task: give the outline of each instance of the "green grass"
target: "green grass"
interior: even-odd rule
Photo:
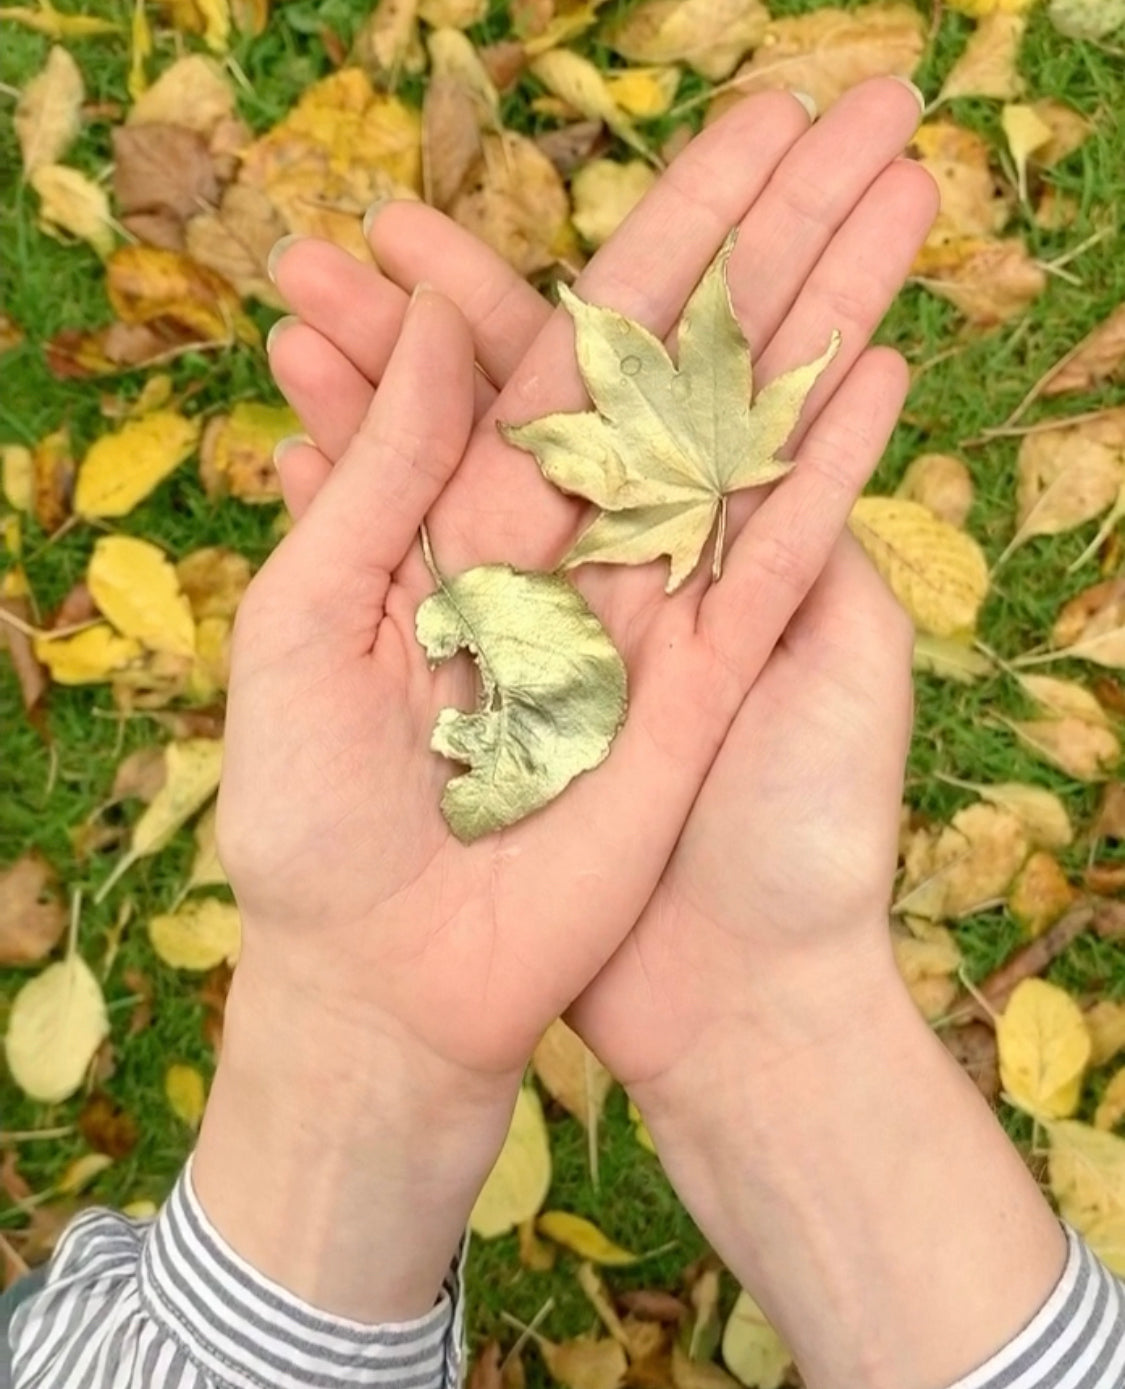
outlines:
[[[126,751],[163,735],[151,718],[116,719],[104,691],[55,689],[49,706],[53,754],[26,724],[8,664],[0,660],[0,865],[37,845],[86,896],[80,947],[97,968],[121,902],[130,900],[134,911],[106,985],[117,1042],[115,1071],[104,1086],[140,1123],[137,1150],[97,1179],[92,1196],[110,1203],[163,1195],[190,1146],[190,1134],[169,1111],[162,1094],[163,1068],[176,1059],[211,1069],[197,981],[159,966],[148,947],[142,923],[172,900],[188,869],[191,837],[182,834],[165,853],[140,863],[106,905],[92,906],[90,896],[112,867],[113,852],[76,862],[69,834],[106,800],[116,764]],[[1078,283],[1057,276],[1026,317],[989,333],[967,331],[952,308],[916,287],[905,289],[879,334],[922,371],[874,483],[875,491],[892,489],[908,462],[921,451],[953,452],[1010,413],[1034,380],[1125,297],[1125,258],[1118,238],[1105,238],[1067,267]],[[103,393],[131,399],[144,383],[140,373],[100,382],[58,382],[45,367],[41,346],[59,328],[102,323],[109,317],[96,258],[82,247],[60,245],[36,228],[34,197],[22,184],[8,96],[0,107],[0,305],[28,330],[24,345],[0,358],[0,440],[30,444],[63,422],[78,454],[106,427],[99,408]],[[600,1189],[590,1186],[582,1129],[568,1117],[551,1115],[555,1175],[549,1203],[591,1216],[615,1239],[642,1252],[672,1243],[668,1252],[610,1280],[617,1286],[675,1286],[679,1271],[702,1251],[701,1241],[652,1157],[636,1144],[620,1092],[611,1098],[602,1136]],[[1012,225],[1047,262],[1125,216],[1120,170],[1125,166],[1121,60],[1097,47],[1060,38],[1037,13],[1025,41],[1022,64],[1030,95],[1059,97],[1097,120],[1096,135],[1049,176],[1080,207],[1075,225],[1062,232],[1041,232],[1020,215]],[[1064,796],[1077,824],[1088,824],[1097,795],[1039,763],[985,717],[991,709],[1016,717],[1028,709],[1013,680],[1000,676],[973,688],[919,679],[916,738],[907,775],[911,804],[936,819],[947,818],[968,796],[936,778],[938,772],[974,781],[1019,779],[1047,785]],[[348,42],[367,11],[347,0],[292,0],[277,7],[264,37],[235,44],[234,57],[249,83],[238,92],[242,114],[257,131],[279,119],[307,85],[331,69],[320,36],[326,27]],[[1095,563],[1064,573],[1091,537],[1087,531],[1027,545],[1002,568],[983,614],[980,633],[994,650],[1010,658],[1043,641],[1062,601],[1099,577]],[[565,1253],[549,1275],[521,1269],[514,1237],[475,1247],[471,1267],[473,1340],[509,1331],[500,1314],[529,1321],[550,1296],[549,1335],[564,1336],[594,1325]],[[273,511],[208,501],[188,466],[121,524],[124,531],[154,539],[176,554],[213,542],[234,546],[259,563],[273,543]],[[968,527],[995,559],[1011,534],[1017,441],[1003,440],[965,452],[978,492]],[[181,362],[173,368],[177,387],[198,386],[195,409],[274,394],[261,351],[240,350]],[[39,603],[49,609],[83,573],[94,535],[81,527],[51,546],[28,527],[29,574]],[[1075,993],[1125,997],[1125,949],[1082,937],[1050,973]],[[126,53],[121,39],[91,39],[72,43],[92,100],[125,103]],[[1019,929],[1000,911],[973,918],[957,928],[972,976],[982,977],[1020,943]],[[44,61],[48,41],[7,23],[0,28],[0,85],[20,89]],[[48,1186],[85,1145],[76,1138],[20,1146],[20,1169],[36,1189]],[[78,1100],[47,1111],[23,1099],[6,1078],[0,1079],[0,1129],[24,1128],[73,1121]],[[926,92],[935,92],[971,28],[967,20],[947,12],[919,76]],[[123,975],[131,966],[147,973],[157,989],[153,1026],[124,1043],[131,1000]],[[91,122],[67,160],[98,176],[107,168],[111,119]],[[1002,148],[996,102],[963,100],[946,111]],[[1111,385],[1082,399],[1035,405],[1028,420],[1125,400],[1123,389]],[[534,129],[527,84],[505,102],[504,117],[516,129]],[[496,3],[477,37],[496,40],[506,32],[506,5]],[[0,1025],[10,999],[27,974],[0,971]],[[128,26],[130,7],[121,0],[101,0],[96,9]],[[605,65],[618,61],[592,37],[577,46]],[[158,67],[169,61],[182,42],[164,33],[158,42]],[[807,0],[773,0],[775,14],[817,8]],[[0,1229],[19,1227],[21,1215],[0,1203]],[[1077,875],[1087,849],[1080,843],[1064,861]],[[1029,1127],[1008,1115],[1014,1137],[1027,1142]],[[666,121],[650,129],[655,142],[669,132]],[[272,316],[253,311],[263,329]]]

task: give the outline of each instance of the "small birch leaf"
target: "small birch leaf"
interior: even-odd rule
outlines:
[[[548,1211],[540,1215],[536,1223],[537,1232],[595,1264],[605,1266],[627,1266],[636,1262],[639,1256],[614,1243],[594,1224],[580,1216],[564,1211]]]
[[[775,481],[791,469],[777,454],[795,428],[807,395],[839,349],[838,332],[821,358],[773,379],[751,403],[752,371],[749,349],[732,307],[726,273],[734,238],[729,238],[686,306],[679,330],[679,366],[675,365],[661,342],[646,329],[609,309],[585,303],[561,286],[562,301],[575,320],[578,364],[596,411],[553,414],[520,426],[500,426],[508,441],[533,453],[546,477],[562,489],[592,500],[603,511],[579,538],[563,564],[604,563],[643,564],[667,555],[671,562],[666,588],[673,593],[694,570],[717,520],[720,526],[712,572],[719,577],[727,494]]]
[[[472,769],[448,782],[441,800],[442,812],[455,835],[466,843],[520,820],[551,801],[577,776],[603,762],[623,721],[627,704],[625,667],[610,638],[577,591],[561,576],[522,572],[504,564],[480,566],[446,581],[417,608],[416,634],[432,665],[445,661],[462,648],[471,652],[480,670],[483,688],[479,708],[471,714],[447,707],[439,713],[431,740],[431,749]]]

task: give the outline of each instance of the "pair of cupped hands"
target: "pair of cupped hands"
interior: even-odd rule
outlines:
[[[586,519],[583,505],[551,488],[531,458],[503,442],[496,421],[522,423],[549,411],[585,408],[571,322],[465,231],[422,204],[391,202],[367,220],[378,272],[318,240],[287,242],[274,259],[275,281],[294,313],[271,338],[271,368],[309,436],[280,450],[276,463],[294,525],[254,581],[237,616],[218,842],[244,918],[243,989],[281,989],[302,1003],[291,1025],[344,1037],[375,1031],[434,1091],[492,1097],[506,1110],[537,1038],[562,1013],[642,1105],[675,1075],[705,1074],[715,1046],[742,1045],[752,1074],[758,1038],[812,1044],[894,973],[886,924],[911,711],[909,622],[846,529],[848,513],[881,455],[906,395],[907,369],[896,351],[867,345],[928,231],[938,201],[930,176],[902,155],[920,119],[915,91],[890,77],[855,87],[815,123],[792,93],[768,93],[744,101],[693,141],[580,276],[575,290],[672,338],[685,302],[733,226],[730,291],[755,361],[756,386],[818,355],[834,328],[843,346],[815,388],[789,448],[795,469],[770,491],[733,498],[723,577],[713,583],[707,562],[672,598],[664,594],[664,566],[579,568],[573,579],[622,652],[630,679],[629,716],[606,762],[529,819],[466,847],[451,835],[438,806],[452,767],[428,747],[437,710],[475,702],[470,663],[430,670],[414,634],[415,609],[433,587],[418,541],[423,521],[444,574],[491,561],[551,570]]]

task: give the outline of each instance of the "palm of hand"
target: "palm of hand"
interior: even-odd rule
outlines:
[[[408,815],[386,825],[386,785],[405,785],[363,747],[390,691],[359,694],[361,665],[338,665],[349,708],[324,693],[322,746],[349,774],[366,767],[371,787],[342,800],[330,794],[299,810],[309,832],[306,866],[333,837],[332,913],[355,986],[436,1047],[473,1066],[520,1065],[537,1032],[576,995],[616,948],[653,889],[737,706],[820,566],[897,410],[901,372],[887,356],[859,355],[898,278],[883,252],[877,275],[855,299],[849,318],[858,326],[819,405],[851,365],[852,373],[806,439],[807,483],[799,489],[800,470],[755,521],[757,547],[736,549],[723,584],[711,593],[699,578],[669,603],[652,572],[589,571],[580,582],[626,656],[633,682],[631,718],[607,766],[571,787],[562,801],[496,839],[465,850],[449,841],[436,811],[442,766],[426,749],[434,709],[432,685],[394,735],[409,745],[411,785],[421,790]],[[712,921],[719,938],[734,929],[727,901],[696,901],[700,871],[732,820],[721,772],[746,754],[741,733],[723,752],[643,928],[645,960],[631,940],[599,981],[577,1013],[606,1060],[625,1075],[661,1017],[650,1009],[632,1020],[627,959],[682,975],[685,953],[675,919]],[[452,571],[483,558],[549,565],[574,531],[575,511],[496,444],[490,419],[430,517],[440,563]],[[362,371],[310,328],[283,335],[295,366],[278,374],[328,458],[349,463],[348,435],[367,406],[381,348],[370,337],[350,353]],[[861,200],[822,256],[829,262],[837,242],[855,243],[861,229],[908,195],[911,213],[898,254],[903,272],[930,212],[924,185],[906,171],[887,170],[863,199],[862,189],[910,130],[901,103],[888,131],[888,107],[903,96],[879,83],[882,99],[840,117],[881,129],[882,144],[854,169],[846,209]],[[502,417],[516,420],[561,405],[573,372],[569,331],[554,324],[512,377]],[[452,291],[478,325],[485,316],[485,300],[502,299],[526,341],[543,323],[543,313],[462,239],[453,243]],[[799,306],[775,324],[780,369],[802,359],[833,323],[840,294],[809,293],[799,272],[785,293]],[[734,206],[698,227],[691,257],[650,318],[668,326],[736,213]],[[348,324],[378,322],[388,284],[338,268],[337,290],[352,312],[327,316],[346,339]],[[296,451],[282,469],[293,510],[320,507],[331,464],[313,450]],[[758,740],[768,703],[801,688],[796,666],[772,665],[738,720]],[[518,335],[496,321],[491,363],[478,335],[478,352],[497,380],[514,368]],[[247,876],[270,881],[279,908],[292,897],[285,866],[302,858],[292,845],[290,855]],[[398,840],[408,825],[410,870],[384,875],[386,829]],[[772,104],[776,148],[762,159],[777,161],[797,133],[775,97]],[[314,322],[315,276],[284,281],[291,299]],[[429,678],[415,652],[399,673],[392,698]],[[416,243],[404,226],[397,253],[381,244],[381,261],[403,259],[402,280],[416,278],[407,247]],[[368,924],[390,889],[398,927],[389,934]],[[606,282],[619,284],[632,247],[623,244],[616,261],[604,252]],[[658,201],[636,235],[658,236],[669,210]],[[722,968],[723,950],[698,955],[700,977]],[[404,652],[412,640],[410,622],[401,614],[394,629]],[[356,893],[351,910],[340,913],[340,881]],[[752,208],[741,234],[753,264]],[[384,809],[366,821],[358,807],[382,800]],[[742,142],[737,123],[728,120],[724,141]],[[381,312],[392,341],[399,315]],[[324,907],[313,892],[300,917]],[[328,384],[335,406],[330,418],[322,403]],[[312,659],[306,679],[314,689],[319,661]],[[279,789],[288,775],[287,757],[278,766]],[[432,223],[435,242],[452,234]],[[786,888],[776,884],[780,916]],[[709,155],[722,147],[717,127]],[[752,786],[753,771],[734,780]]]

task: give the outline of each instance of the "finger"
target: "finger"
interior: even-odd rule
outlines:
[[[363,265],[334,244],[306,238],[286,247],[273,266],[277,284],[295,314],[328,337],[371,383],[379,381],[397,336],[408,297],[417,284],[426,281],[456,303],[469,322],[481,367],[492,381],[503,382],[550,315],[552,306],[491,249],[439,212],[420,203],[404,201],[387,203],[375,217],[369,236],[383,254],[382,228],[389,227],[385,250],[390,264],[380,266],[391,278]],[[407,273],[396,273],[397,252],[408,244],[413,252]]]
[[[863,83],[844,94],[814,126],[790,149],[740,226],[730,265],[731,296],[756,360],[787,316],[812,271],[877,179],[903,151],[915,132],[922,113],[914,90],[895,78],[882,78]],[[902,232],[894,222],[877,229],[876,244],[897,243]],[[773,273],[764,275],[761,267],[770,266]]]
[[[468,325],[449,299],[425,289],[414,297],[369,415],[288,540],[310,606],[320,607],[324,597],[348,588],[350,580],[377,578],[376,591],[362,590],[369,603],[381,605],[389,579],[415,541],[421,523],[460,462],[473,424],[473,354]]]
[[[822,570],[847,521],[853,504],[876,466],[894,428],[910,382],[904,360],[890,348],[868,349],[810,428],[795,457],[793,470],[759,506],[730,550],[721,579],[707,590],[699,609],[698,627],[724,664],[746,682],[753,679]]]
[[[303,429],[332,463],[341,456],[370,410],[375,388],[386,364],[382,361],[375,376],[370,377],[348,357],[332,339],[301,320],[282,320],[274,326],[267,344],[271,370],[279,387],[301,420]],[[496,391],[480,373],[474,375],[474,417],[483,418],[495,399]],[[396,336],[403,320],[397,319]]]
[[[303,429],[331,462],[339,458],[367,414],[374,394],[372,383],[330,342],[317,331],[300,320],[279,320],[267,343],[270,368],[279,388],[300,419]]]
[[[316,446],[299,438],[279,444],[274,457],[274,464],[279,476],[284,503],[294,522],[299,521],[331,473],[332,463]]]
[[[841,350],[813,388],[802,412],[802,423],[790,441],[791,449],[799,443],[803,431],[846,377],[898,293],[936,215],[939,197],[935,182],[922,167],[908,160],[898,160],[885,169],[841,226],[806,279],[796,299],[759,359],[759,378],[764,382],[809,359],[811,352],[820,352],[834,330],[841,332]]]

